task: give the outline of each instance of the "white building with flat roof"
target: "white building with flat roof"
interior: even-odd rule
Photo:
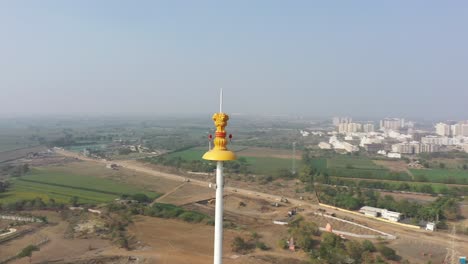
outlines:
[[[358,211],[362,213],[367,216],[378,217],[380,217],[393,222],[397,222],[401,220],[402,214],[398,212],[390,211],[386,209],[379,208],[368,206],[364,206]]]

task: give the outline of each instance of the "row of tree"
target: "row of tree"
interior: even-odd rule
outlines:
[[[0,175],[16,177],[22,176],[26,174],[30,171],[29,165],[26,163],[24,164],[14,165],[8,164],[1,166],[0,167]]]
[[[321,202],[343,208],[352,210],[356,210],[364,206],[370,206],[382,208],[402,213],[405,217],[417,220],[435,221],[436,220],[457,220],[460,216],[460,208],[457,198],[447,196],[438,198],[433,202],[423,205],[416,202],[411,202],[405,199],[397,201],[390,195],[381,196],[380,193],[370,190],[363,191],[359,188],[343,187],[316,186],[315,190]]]
[[[216,168],[216,163],[212,161],[200,160],[187,160],[180,157],[171,157],[167,155],[164,155],[153,158],[144,158],[143,161],[151,163],[156,164],[178,168],[189,171],[198,172],[212,173]],[[233,173],[246,175],[251,173],[251,165],[245,158],[241,157],[239,159],[225,163],[224,167],[224,171],[228,173]]]
[[[15,211],[38,210],[42,210],[46,209],[55,210],[61,210],[67,207],[64,203],[62,203],[56,202],[55,199],[51,198],[46,202],[41,198],[37,197],[33,199],[26,199],[18,200],[14,202],[6,203],[4,204],[0,203],[0,211]],[[71,197],[71,203],[72,201],[73,197],[72,199]]]

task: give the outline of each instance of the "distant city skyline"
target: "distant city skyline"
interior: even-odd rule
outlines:
[[[431,120],[467,120],[468,84],[468,35],[464,34],[468,23],[468,1],[394,1],[390,2],[368,1],[351,2],[269,1],[238,1],[229,3],[212,1],[79,1],[73,2],[51,1],[5,1],[0,3],[0,34],[4,36],[0,42],[0,88],[1,95],[0,116],[59,115],[94,115],[143,114],[148,115],[193,114],[200,115],[217,111],[219,89],[223,88],[225,93],[224,108],[226,112],[243,114],[312,116],[319,117],[345,116],[370,118],[399,117],[410,119],[421,118]]]

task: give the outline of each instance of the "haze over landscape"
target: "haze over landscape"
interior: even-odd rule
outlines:
[[[72,1],[47,0],[39,1],[0,1],[0,263],[104,264],[397,264],[465,264],[468,253],[468,1],[246,1],[149,1],[94,0]]]
[[[349,115],[368,117],[403,116],[418,118],[466,119],[468,53],[467,46],[468,3],[464,1],[370,1],[348,2],[326,1],[321,2],[301,1],[237,1],[231,3],[211,1],[35,1],[1,1],[0,6],[0,66],[1,116],[65,114],[101,115],[106,114],[206,114],[216,109],[217,93],[220,87],[226,91],[226,112],[250,114],[285,114],[318,116]]]

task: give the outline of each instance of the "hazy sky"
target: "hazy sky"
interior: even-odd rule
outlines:
[[[0,115],[34,113],[39,114],[98,113],[210,113],[217,110],[218,90],[223,87],[225,93],[225,111],[233,113],[328,115],[432,117],[439,118],[468,118],[468,1],[266,1],[109,1],[27,1],[0,1]]]

